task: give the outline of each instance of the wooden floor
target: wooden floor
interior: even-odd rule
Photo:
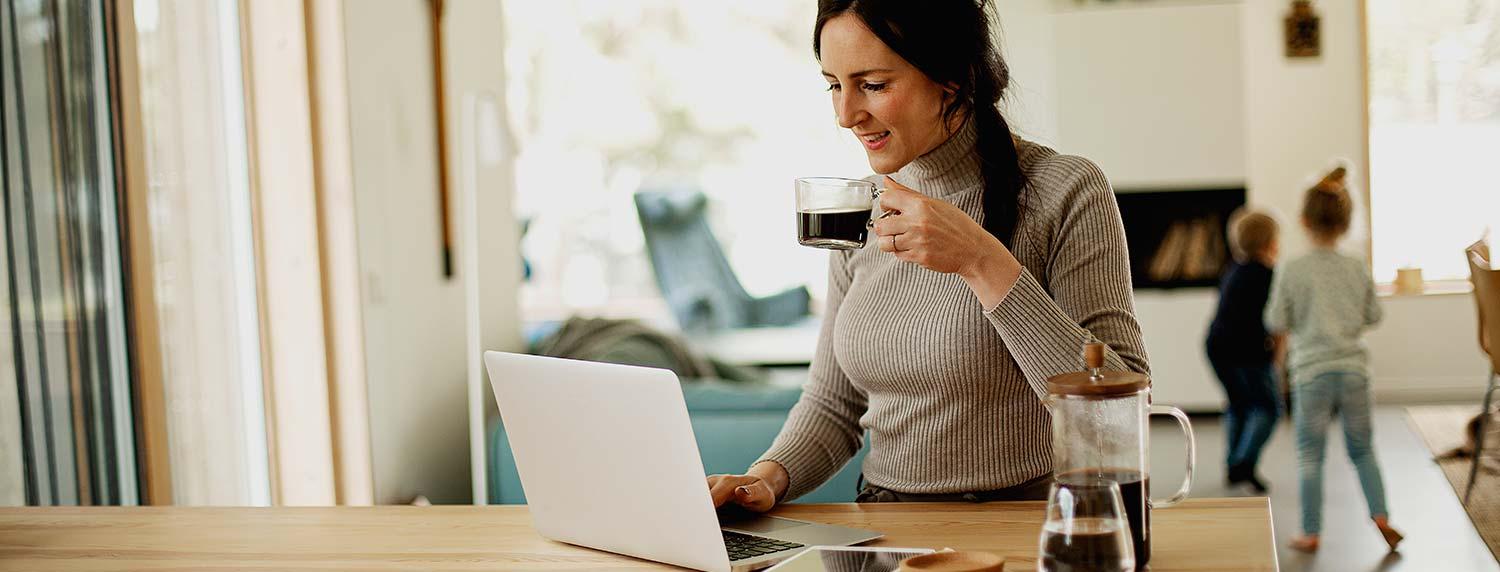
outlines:
[[[1286,548],[1286,542],[1301,529],[1294,436],[1289,420],[1282,420],[1263,458],[1260,471],[1269,483],[1281,569],[1287,571],[1361,572],[1365,571],[1426,572],[1500,571],[1500,567],[1474,529],[1452,489],[1419,436],[1410,429],[1401,406],[1379,406],[1375,415],[1375,440],[1393,523],[1408,535],[1398,556],[1387,557],[1384,545],[1368,519],[1368,512],[1353,468],[1346,456],[1339,431],[1329,437],[1324,483],[1323,546],[1317,555],[1306,555]],[[1223,486],[1224,439],[1218,417],[1196,415],[1193,420],[1198,440],[1198,473],[1195,479],[1195,496],[1231,496],[1247,494]],[[1153,425],[1152,470],[1153,497],[1168,494],[1181,478],[1181,442],[1172,423]]]

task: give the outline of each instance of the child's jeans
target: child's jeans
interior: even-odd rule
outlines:
[[[1280,412],[1280,394],[1272,368],[1270,363],[1242,365],[1228,364],[1211,359],[1216,374],[1224,388],[1228,399],[1228,406],[1222,419],[1227,438],[1226,457],[1226,466],[1233,470],[1253,471],[1267,442],[1273,434]]]
[[[1298,450],[1303,531],[1307,534],[1320,533],[1322,498],[1322,471],[1328,427],[1336,413],[1341,415],[1347,452],[1357,471],[1371,517],[1387,516],[1382,480],[1372,443],[1372,402],[1367,378],[1363,374],[1348,372],[1328,372],[1309,380],[1293,384],[1293,414]]]

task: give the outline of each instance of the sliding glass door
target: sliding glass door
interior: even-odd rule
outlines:
[[[120,247],[102,5],[98,1],[0,0],[0,67],[4,93],[0,101],[0,177],[3,181],[3,226],[0,241],[6,264],[0,290],[5,322],[0,325],[0,491],[0,504],[62,505],[137,504],[138,496]]]

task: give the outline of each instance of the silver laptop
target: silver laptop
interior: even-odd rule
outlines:
[[[875,532],[758,515],[721,524],[711,498],[678,378],[666,370],[503,353],[490,351],[484,357],[536,531],[547,539],[706,571],[737,572],[768,567],[813,545],[855,545],[881,537]]]

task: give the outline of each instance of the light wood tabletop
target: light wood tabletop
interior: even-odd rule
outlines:
[[[536,535],[525,506],[382,507],[280,508],[0,508],[0,570],[43,572],[58,570],[267,570],[290,571],[365,570],[595,570],[672,568],[654,563],[548,541]],[[1008,558],[1007,570],[1033,570],[1045,502],[976,504],[921,504],[917,503],[788,505],[775,512],[778,516],[879,530],[888,536],[874,545],[988,550]],[[1275,571],[1277,567],[1269,503],[1266,498],[1191,499],[1176,507],[1153,511],[1153,571]]]

